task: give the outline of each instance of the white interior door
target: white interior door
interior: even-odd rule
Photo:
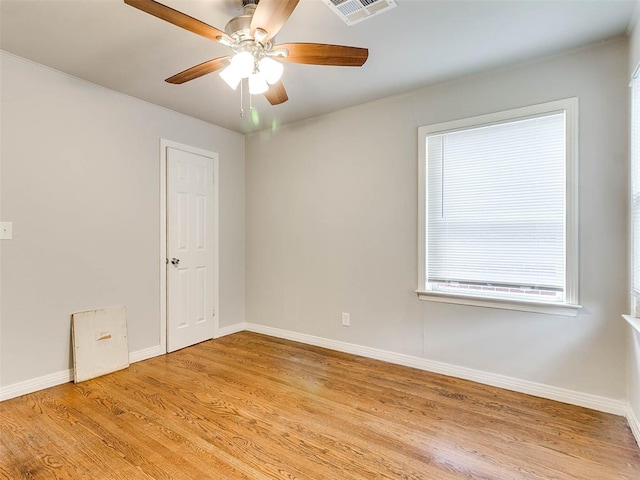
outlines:
[[[214,332],[214,303],[213,299],[215,286],[214,241],[214,158],[176,148],[166,147],[167,169],[167,348],[169,352],[213,338]]]

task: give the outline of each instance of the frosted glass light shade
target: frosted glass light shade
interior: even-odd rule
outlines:
[[[263,75],[267,83],[272,85],[279,81],[282,75],[283,71],[283,64],[269,57],[263,57],[258,64],[260,73]]]
[[[242,78],[247,78],[253,73],[255,65],[253,56],[250,52],[244,51],[245,52],[240,52],[233,56],[231,61],[231,65],[238,73]]]
[[[269,88],[266,80],[261,73],[256,73],[249,76],[249,92],[253,95],[265,93]]]
[[[218,74],[233,90],[236,90],[242,78],[238,71],[233,65],[229,65],[223,70]]]

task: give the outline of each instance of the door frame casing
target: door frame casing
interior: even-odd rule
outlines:
[[[212,210],[213,218],[213,259],[214,263],[213,274],[213,307],[215,314],[213,318],[213,338],[216,338],[219,327],[219,193],[219,157],[217,153],[166,139],[160,138],[160,257],[159,261],[160,279],[160,346],[164,353],[168,352],[167,337],[168,320],[167,313],[167,272],[166,268],[167,250],[167,148],[172,148],[212,159],[213,189],[213,206]]]

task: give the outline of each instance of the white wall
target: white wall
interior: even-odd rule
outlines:
[[[246,143],[247,235],[247,322],[414,356],[621,401],[625,399],[625,328],[619,316],[627,307],[627,80],[627,40],[619,39],[536,62],[432,86],[408,94],[355,107],[280,129],[249,136]],[[580,97],[580,301],[585,308],[574,318],[418,301],[414,291],[417,287],[417,130],[420,126],[574,96]],[[340,312],[351,312],[351,328],[340,326]]]
[[[130,352],[159,345],[159,257],[160,220],[159,215],[159,153],[160,137],[220,153],[220,321],[222,326],[244,321],[244,136],[88,83],[9,55],[1,54],[1,96],[0,220],[13,222],[14,239],[0,241],[1,268],[0,327],[0,385],[7,386],[71,368],[70,337],[70,316],[72,312],[122,304],[127,305]]]
[[[637,30],[637,26],[640,19],[640,0],[636,0],[636,6],[631,23],[630,23],[628,31],[630,32],[629,39],[629,76],[632,75],[636,67],[640,62],[640,36]]]
[[[636,339],[625,376],[625,328],[618,314],[627,310],[626,283],[627,219],[627,40],[617,40],[537,62],[436,85],[247,138],[246,168],[243,136],[82,81],[1,53],[0,221],[14,221],[14,240],[0,241],[0,386],[10,385],[70,368],[69,314],[76,311],[124,303],[128,306],[130,351],[137,351],[159,344],[159,186],[158,151],[160,137],[220,153],[221,294],[220,317],[222,328],[245,321],[245,180],[246,184],[247,321],[259,324],[401,353],[615,399],[625,399],[625,383],[637,417],[640,410],[640,349]],[[415,293],[417,274],[417,126],[572,96],[580,96],[581,302],[586,308],[576,319],[417,301]],[[340,312],[351,312],[352,327],[340,327]]]

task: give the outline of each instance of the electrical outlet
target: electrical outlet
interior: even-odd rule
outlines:
[[[342,319],[342,326],[350,326],[350,314],[348,313],[344,313],[344,311],[341,315]]]

